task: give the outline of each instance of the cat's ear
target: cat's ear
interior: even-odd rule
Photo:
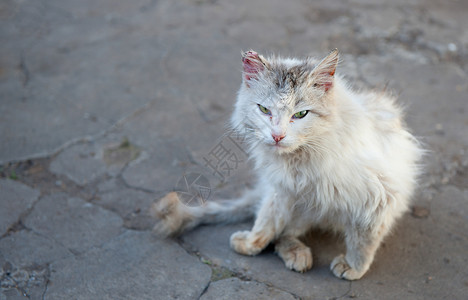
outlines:
[[[256,79],[258,78],[258,74],[264,70],[266,65],[264,59],[256,52],[251,50],[243,53],[242,54],[243,72],[243,76],[245,84],[249,87],[249,83],[248,82],[252,79]]]
[[[314,69],[311,74],[311,83],[313,86],[323,88],[327,92],[333,85],[334,80],[334,76],[339,60],[339,53],[338,49],[334,49],[331,53],[320,62]]]

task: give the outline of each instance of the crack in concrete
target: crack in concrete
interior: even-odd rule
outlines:
[[[45,279],[45,285],[44,290],[42,294],[42,300],[46,299],[45,298],[45,296],[47,292],[50,281],[50,277],[51,273],[50,268],[50,264],[47,264],[46,267],[47,267],[47,271]]]
[[[23,75],[23,87],[25,87],[28,85],[30,78],[30,72],[26,64],[26,60],[24,52],[24,50],[21,54],[20,58],[20,62],[19,67]]]
[[[64,245],[64,244],[52,237],[48,236],[36,231],[33,229],[25,226],[23,230],[27,230],[37,235],[38,236],[50,241],[52,241],[64,249],[68,252],[69,252],[71,256],[78,256],[79,254]],[[64,259],[68,257],[64,257],[57,260],[53,260],[52,262],[58,261]]]
[[[273,285],[271,283],[259,281],[257,280],[252,280],[254,279],[250,280],[248,281],[250,281],[259,283],[265,285],[269,287],[272,287],[285,293],[289,294],[295,298],[296,299],[301,299],[301,297],[294,293],[288,290],[283,289]]]
[[[141,187],[135,186],[132,185],[127,182],[126,181],[123,177],[123,176],[119,175],[122,177],[122,181],[125,187],[133,190],[138,191],[144,192],[150,194],[154,194],[155,192],[155,191]]]
[[[21,213],[16,223],[20,223],[23,220],[28,217],[31,212],[43,197],[59,192],[64,193],[68,195],[73,194],[82,199],[88,202],[94,196],[91,185],[86,189],[76,184],[64,175],[58,175],[49,171],[49,167],[50,161],[54,159],[55,155],[48,158],[35,160],[28,159],[24,161],[20,161],[13,163],[9,163],[3,166],[7,174],[13,170],[18,177],[17,181],[35,190],[39,190],[40,194],[36,200],[31,205],[28,209]],[[32,172],[31,171],[33,168],[39,168]],[[56,184],[60,182],[60,185]]]
[[[51,279],[47,278],[46,279],[45,287],[41,298],[43,300],[45,300],[45,297],[48,290],[49,282],[50,284],[50,280]]]
[[[349,281],[349,285],[348,289],[343,295],[336,297],[331,298],[330,300],[336,300],[341,299],[347,296],[348,296],[352,289],[352,281]]]
[[[47,240],[50,240],[54,242],[65,249],[72,255],[76,257],[85,253],[89,251],[94,248],[99,248],[109,241],[105,241],[98,245],[92,246],[80,252],[70,248],[66,246],[62,243],[54,238],[40,233],[33,229],[26,226],[23,221],[31,214],[35,207],[45,196],[49,195],[49,193],[44,193],[43,194],[41,190],[41,194],[36,201],[32,204],[30,208],[26,210],[21,214],[16,222],[12,225],[10,227],[4,235],[0,236],[0,240],[14,233],[18,232],[22,230],[27,230]],[[116,212],[95,203],[90,202],[90,200],[82,197],[79,195],[75,196],[82,199],[87,202],[113,214],[118,217],[122,220],[122,228],[125,228],[124,223],[124,219]],[[67,195],[67,196],[71,196],[69,192],[65,190],[61,192]],[[91,198],[91,199],[95,197],[96,192]],[[121,233],[117,235],[121,235]]]
[[[11,235],[12,234],[28,228],[24,225],[23,221],[33,210],[35,206],[40,200],[42,196],[40,194],[39,197],[32,203],[30,207],[26,209],[19,215],[17,220],[12,224],[8,227],[7,231],[2,235],[0,236],[0,240]]]
[[[154,104],[155,100],[152,100],[130,113],[121,118],[109,126],[105,129],[93,135],[87,135],[71,139],[65,142],[60,146],[50,151],[45,151],[41,153],[38,153],[12,160],[8,161],[0,161],[0,165],[4,165],[19,162],[30,160],[39,159],[43,159],[53,157],[70,148],[73,146],[81,144],[94,142],[100,139],[105,137],[114,130],[117,129],[125,123],[130,119],[147,110]]]
[[[50,268],[49,264],[42,265],[38,265],[34,264],[27,266],[23,267],[13,266],[8,260],[2,267],[3,271],[5,271],[0,278],[1,286],[1,291],[15,290],[28,299],[31,299],[31,293],[31,289],[41,285],[42,281],[44,284],[44,289],[41,294],[43,300],[50,280]],[[15,278],[19,275],[23,274],[23,278]],[[36,281],[39,280],[39,283]]]
[[[243,272],[236,271],[224,266],[213,265],[211,260],[207,259],[197,250],[193,248],[193,246],[188,244],[181,239],[177,238],[173,240],[175,240],[178,244],[186,253],[190,255],[198,258],[201,264],[202,263],[207,265],[212,269],[212,275],[216,268],[224,269],[228,271],[231,276],[215,280],[214,281],[212,277],[203,291],[198,298],[199,299],[205,294],[209,287],[211,283],[220,280],[233,277],[237,278],[242,281],[246,281],[255,282],[278,290],[291,295],[296,299],[301,299],[299,296],[292,292],[281,288],[274,285],[268,282],[264,282],[253,278],[242,273]]]
[[[12,277],[11,277],[9,273],[7,273],[5,278],[2,278],[2,280],[3,282],[6,278],[12,281],[15,284],[13,285],[15,286],[6,288],[7,289],[14,289],[18,291],[22,296],[27,298],[30,299],[30,295],[28,294],[24,288],[20,287],[18,282]],[[4,289],[3,286],[2,289]]]
[[[77,255],[72,251],[72,250],[68,248],[60,242],[53,238],[42,234],[41,233],[36,231],[32,228],[27,227],[23,222],[32,212],[37,204],[42,200],[43,196],[44,195],[42,195],[38,197],[38,198],[31,206],[31,207],[21,214],[18,219],[14,224],[10,226],[6,233],[1,236],[0,235],[0,240],[20,231],[25,230],[33,233],[40,237],[44,238],[44,239],[53,241],[54,242],[65,249],[71,254],[75,256]]]
[[[200,300],[198,299],[202,299],[201,298],[208,290],[211,283],[211,280],[210,280],[205,287],[197,299]]]
[[[211,268],[212,275],[214,271],[213,269],[214,267],[212,264],[210,260],[208,260],[204,259],[204,258],[199,251],[194,249],[191,245],[189,245],[179,238],[175,238],[174,241],[176,241],[179,246],[188,254],[198,259],[200,263],[207,265]],[[228,268],[224,268],[227,269],[233,276],[230,277],[236,277],[243,281],[247,281],[245,279],[246,277]],[[209,287],[209,286],[213,281],[211,278],[210,280],[205,287],[200,295],[197,299],[199,299],[205,294]]]
[[[122,186],[131,190],[142,192],[149,195],[155,195],[154,191],[132,186],[126,183],[122,176],[122,174],[129,163],[114,177],[105,174],[94,181],[82,187],[76,184],[65,175],[58,175],[49,171],[49,165],[53,157],[36,161],[28,160],[5,166],[6,174],[13,169],[18,175],[18,181],[30,187],[40,191],[39,197],[32,203],[31,207],[23,212],[18,218],[0,238],[1,239],[22,230],[27,230],[33,232],[39,236],[53,241],[67,250],[72,255],[76,255],[80,254],[66,247],[58,241],[43,235],[24,225],[23,221],[29,216],[36,206],[44,197],[57,193],[63,193],[69,196],[74,195],[97,207],[116,215],[122,220],[123,228],[141,231],[147,231],[151,228],[137,229],[126,224],[127,218],[123,215],[119,214],[118,211],[95,202],[99,194],[98,185],[112,178],[118,180],[117,185]],[[29,172],[32,168],[35,172]],[[56,184],[60,181],[60,185]]]

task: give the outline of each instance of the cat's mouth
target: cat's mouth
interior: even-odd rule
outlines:
[[[281,143],[275,143],[277,144],[272,144],[273,147],[280,148],[287,148],[288,146]]]
[[[279,141],[281,142],[267,141],[266,144],[271,147],[278,148],[284,148],[289,146],[285,144],[286,143]]]
[[[279,153],[279,154],[287,152],[290,152],[291,148],[291,146],[284,143],[269,143],[268,146],[275,152]]]

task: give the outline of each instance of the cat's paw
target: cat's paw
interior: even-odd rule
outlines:
[[[265,245],[261,243],[252,242],[251,235],[251,231],[239,231],[232,234],[230,238],[230,245],[233,250],[240,254],[253,256],[261,252]]]
[[[153,230],[156,234],[162,237],[166,237],[175,235],[181,231],[183,227],[185,216],[183,204],[180,201],[176,192],[171,192],[157,202],[153,203],[150,210],[150,214],[155,218],[159,220],[154,227]]]
[[[367,270],[361,271],[359,271],[349,266],[343,254],[336,257],[335,257],[330,266],[330,269],[336,277],[343,279],[350,280],[357,280],[361,278]]]
[[[284,249],[281,248],[277,249],[278,254],[283,260],[287,268],[302,273],[307,271],[312,268],[313,261],[312,254],[310,248],[304,245],[297,245],[296,247],[292,247]]]

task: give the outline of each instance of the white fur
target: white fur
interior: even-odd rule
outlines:
[[[360,278],[368,269],[381,240],[388,233],[396,219],[406,211],[415,186],[418,173],[418,161],[423,153],[417,142],[402,124],[402,113],[392,97],[382,92],[354,92],[342,78],[333,75],[338,61],[338,52],[334,51],[319,63],[310,59],[306,60],[257,57],[258,61],[264,65],[265,69],[245,77],[240,89],[231,122],[233,127],[246,134],[258,179],[257,187],[234,206],[221,209],[214,204],[209,204],[204,208],[194,208],[188,213],[191,217],[185,228],[191,228],[200,223],[207,222],[216,214],[216,221],[227,221],[235,219],[249,211],[246,207],[257,206],[256,220],[252,230],[233,234],[230,245],[239,253],[253,255],[258,253],[270,242],[276,242],[277,251],[288,267],[301,272],[311,268],[312,258],[309,249],[297,239],[312,227],[323,227],[344,233],[347,247],[346,255],[337,256],[331,265],[332,272],[338,277],[351,280]],[[303,81],[298,84],[276,84],[277,77],[297,66],[310,67],[310,72],[301,73]],[[291,119],[293,114],[303,110],[310,110],[303,119]],[[269,109],[272,115],[267,115],[260,111],[258,103]],[[328,81],[332,80],[332,86],[328,91],[320,87]],[[274,142],[272,134],[285,136],[279,143]],[[163,227],[158,224],[157,230],[161,232]],[[248,58],[255,59],[254,53]]]
[[[304,118],[289,123],[291,112],[302,110],[286,106],[273,112],[272,122],[258,110],[256,104],[283,99],[259,99],[244,84],[241,88],[232,121],[234,129],[247,121],[261,143],[254,139],[249,139],[253,147],[251,154],[254,160],[262,190],[280,190],[292,198],[291,205],[296,204],[299,199],[310,207],[309,225],[323,225],[324,220],[332,219],[334,227],[349,224],[361,224],[365,226],[381,221],[376,213],[377,208],[384,209],[389,222],[402,214],[407,208],[409,199],[413,191],[418,170],[417,162],[421,155],[417,142],[401,125],[401,111],[387,95],[369,94],[355,94],[337,77],[330,96],[334,100],[330,112],[330,122],[324,122],[311,113]],[[278,122],[286,134],[286,138],[282,141],[288,148],[276,150],[270,133],[275,127],[275,115],[280,115]]]

